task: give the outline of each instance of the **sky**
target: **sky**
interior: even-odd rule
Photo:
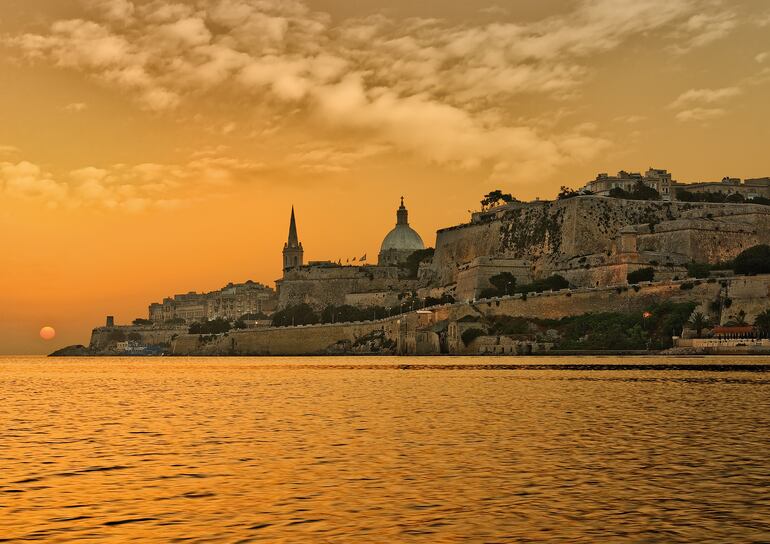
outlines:
[[[393,225],[400,195],[405,197],[412,225],[431,246],[437,229],[465,221],[484,193],[499,188],[521,199],[553,198],[561,185],[578,187],[601,172],[666,168],[684,182],[769,176],[770,4],[767,0],[421,0],[2,0],[0,10],[0,354],[43,354],[65,345],[88,342],[90,330],[112,314],[120,324],[146,315],[148,303],[176,293],[213,290],[249,279],[272,285],[279,276],[291,205],[296,207],[299,233],[308,260],[376,258],[382,238]],[[56,340],[44,343],[37,334],[45,324],[57,329]]]

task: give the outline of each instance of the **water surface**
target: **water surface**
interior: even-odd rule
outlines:
[[[514,359],[459,358],[147,359],[52,359],[0,357],[0,541],[273,542],[741,542],[770,541],[770,373],[764,371],[769,359]],[[515,364],[664,363],[660,369],[533,369]],[[708,370],[705,364],[738,362],[751,366]]]

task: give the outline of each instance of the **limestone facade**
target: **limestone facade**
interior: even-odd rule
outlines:
[[[197,293],[193,292],[166,298],[160,303],[154,303],[149,306],[149,320],[155,323],[163,323],[179,319],[187,323],[199,322],[219,318],[230,320],[238,320],[242,315],[261,313],[268,314],[273,312],[277,305],[277,297],[274,290],[262,284],[250,280],[240,284],[229,284],[220,290],[206,293]]]

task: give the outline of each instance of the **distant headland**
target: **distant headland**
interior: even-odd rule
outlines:
[[[770,353],[770,178],[738,179],[727,177],[718,182],[677,183],[666,170],[650,168],[646,173],[601,174],[577,190],[562,187],[557,200],[522,202],[498,189],[483,196],[480,210],[471,213],[468,222],[437,230],[434,248],[426,248],[422,238],[410,225],[406,202],[401,198],[394,228],[385,236],[375,265],[364,255],[350,259],[306,262],[295,210],[291,210],[287,240],[282,250],[282,275],[274,288],[251,281],[228,285],[216,292],[180,294],[149,305],[147,318],[138,318],[130,325],[115,325],[113,317],[93,330],[90,345],[65,348],[54,355],[159,355],[480,354],[671,353]]]

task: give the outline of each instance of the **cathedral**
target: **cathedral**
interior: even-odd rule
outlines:
[[[407,209],[402,198],[396,213],[396,225],[383,239],[379,253],[377,265],[362,264],[358,266],[344,265],[340,262],[326,261],[311,261],[305,265],[303,245],[299,240],[295,211],[292,206],[287,243],[283,246],[283,277],[277,281],[280,308],[305,303],[318,308],[333,305],[347,304],[361,307],[395,305],[400,297],[412,292],[417,288],[417,279],[409,276],[403,266],[414,252],[425,249],[421,236],[409,225]]]

